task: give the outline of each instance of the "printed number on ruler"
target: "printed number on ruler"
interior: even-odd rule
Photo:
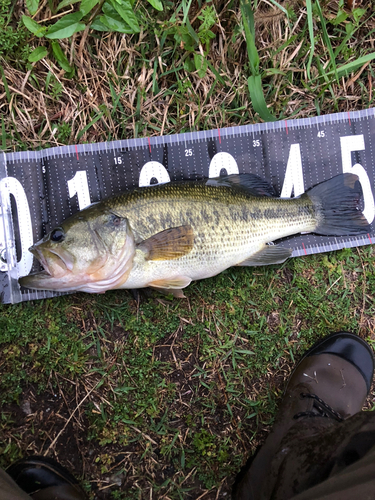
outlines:
[[[27,250],[33,243],[33,237],[32,224],[29,206],[26,194],[20,182],[15,177],[7,177],[0,180],[0,188],[2,196],[7,197],[7,201],[3,200],[4,205],[10,204],[10,196],[13,195],[17,209],[18,219],[18,225],[20,237],[21,249],[21,257],[17,264],[18,272],[20,276],[28,275],[32,267],[33,261],[33,255]],[[14,242],[7,241],[6,234],[3,234],[1,239],[4,246],[5,247],[1,249],[5,252],[3,258],[5,265],[1,268],[8,271],[8,266],[5,264],[6,260],[6,251],[8,245],[13,246]],[[1,213],[2,217],[6,217],[6,213]],[[1,229],[5,226],[1,225]]]
[[[164,166],[160,162],[154,161],[149,161],[142,167],[139,178],[139,186],[143,187],[151,185],[152,179],[156,179],[158,183],[165,183],[170,182],[170,177],[168,172]]]
[[[219,177],[222,170],[226,171],[227,175],[238,174],[239,172],[238,166],[236,161],[231,154],[224,152],[216,153],[209,164],[209,177],[212,178]],[[168,172],[164,166],[160,163],[155,161],[150,161],[143,166],[140,173],[139,182],[139,186],[143,187],[151,185],[151,180],[156,179],[158,183],[165,183],[170,182],[170,177]],[[185,152],[191,150],[185,148]]]
[[[209,178],[214,178],[219,177],[222,170],[225,170],[227,175],[238,174],[239,172],[238,166],[236,161],[232,155],[228,153],[224,152],[220,152],[215,154],[212,159],[209,166]]]
[[[349,172],[357,175],[361,184],[363,193],[364,203],[364,209],[363,213],[370,224],[374,220],[375,214],[374,199],[369,179],[367,173],[363,167],[363,166],[357,163],[352,165],[351,153],[355,151],[361,151],[365,149],[364,135],[359,135],[344,136],[340,138],[343,172]]]
[[[300,144],[291,144],[284,181],[282,190],[281,194],[281,198],[288,198],[292,196],[293,192],[295,197],[299,196],[305,192],[303,176],[302,161],[300,148]]]
[[[77,194],[78,200],[79,209],[81,210],[91,204],[91,202],[86,171],[77,171],[74,177],[67,181],[69,196],[71,198]]]
[[[341,136],[340,141],[343,173],[349,172],[357,175],[361,184],[363,193],[364,205],[363,213],[370,224],[375,219],[375,213],[374,198],[369,178],[367,173],[363,166],[357,163],[352,165],[351,153],[355,151],[361,151],[365,149],[364,135]],[[299,144],[291,144],[289,155],[281,196],[283,198],[292,196],[294,190],[294,196],[300,196],[305,190],[304,186],[302,162],[301,153]]]

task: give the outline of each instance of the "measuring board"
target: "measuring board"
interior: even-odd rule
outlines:
[[[0,154],[0,290],[2,303],[11,303],[60,295],[56,292],[30,290],[19,286],[17,278],[42,269],[27,248],[72,214],[94,202],[134,187],[185,179],[191,180],[237,173],[254,173],[269,181],[282,197],[298,196],[309,188],[342,172],[351,172],[358,175],[364,195],[362,210],[372,226],[369,234],[353,237],[326,237],[309,234],[295,236],[284,239],[278,244],[293,249],[293,257],[370,244],[375,236],[373,222],[375,214],[373,191],[375,171],[375,109],[369,109],[356,112],[342,113],[311,118],[250,125],[214,130],[100,143],[57,147],[45,150]]]

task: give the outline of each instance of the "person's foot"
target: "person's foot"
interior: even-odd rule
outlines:
[[[361,410],[370,389],[374,370],[374,358],[372,350],[368,344],[358,336],[344,332],[340,332],[331,335],[318,342],[305,353],[290,377],[278,415],[278,420],[285,421],[288,428],[297,419],[307,417],[321,416],[335,419],[340,421],[353,415]]]
[[[10,466],[6,471],[13,479],[20,488],[36,500],[49,500],[52,498],[55,500],[86,500],[87,496],[79,486],[77,480],[63,467],[51,458],[34,456],[28,458],[19,460]]]
[[[272,430],[265,443],[253,460],[246,474],[236,487],[236,498],[247,498],[240,495],[241,490],[251,483],[255,496],[247,497],[257,499],[256,492],[266,479],[268,467],[280,444],[289,429],[299,420],[319,417],[331,419],[339,422],[359,412],[362,408],[370,389],[374,370],[374,357],[373,352],[369,345],[358,336],[344,332],[339,332],[328,336],[318,342],[306,352],[291,375],[277,414]]]

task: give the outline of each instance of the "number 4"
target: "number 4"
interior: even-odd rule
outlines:
[[[287,198],[291,197],[293,192],[295,197],[299,196],[305,191],[304,184],[301,153],[300,146],[299,144],[292,144],[290,148],[289,156],[282,190],[280,197],[283,198]]]

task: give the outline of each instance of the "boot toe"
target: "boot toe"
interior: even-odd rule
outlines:
[[[86,495],[79,486],[77,480],[63,467],[59,463],[49,457],[32,456],[27,458],[21,459],[10,466],[6,471],[21,489],[34,498],[52,498],[56,500],[64,499],[75,500],[86,500]]]
[[[339,332],[330,335],[319,341],[308,350],[304,356],[304,358],[321,354],[333,354],[338,356],[351,363],[361,374],[365,381],[368,393],[371,386],[374,370],[374,355],[372,350],[366,342],[358,336],[347,332]]]

